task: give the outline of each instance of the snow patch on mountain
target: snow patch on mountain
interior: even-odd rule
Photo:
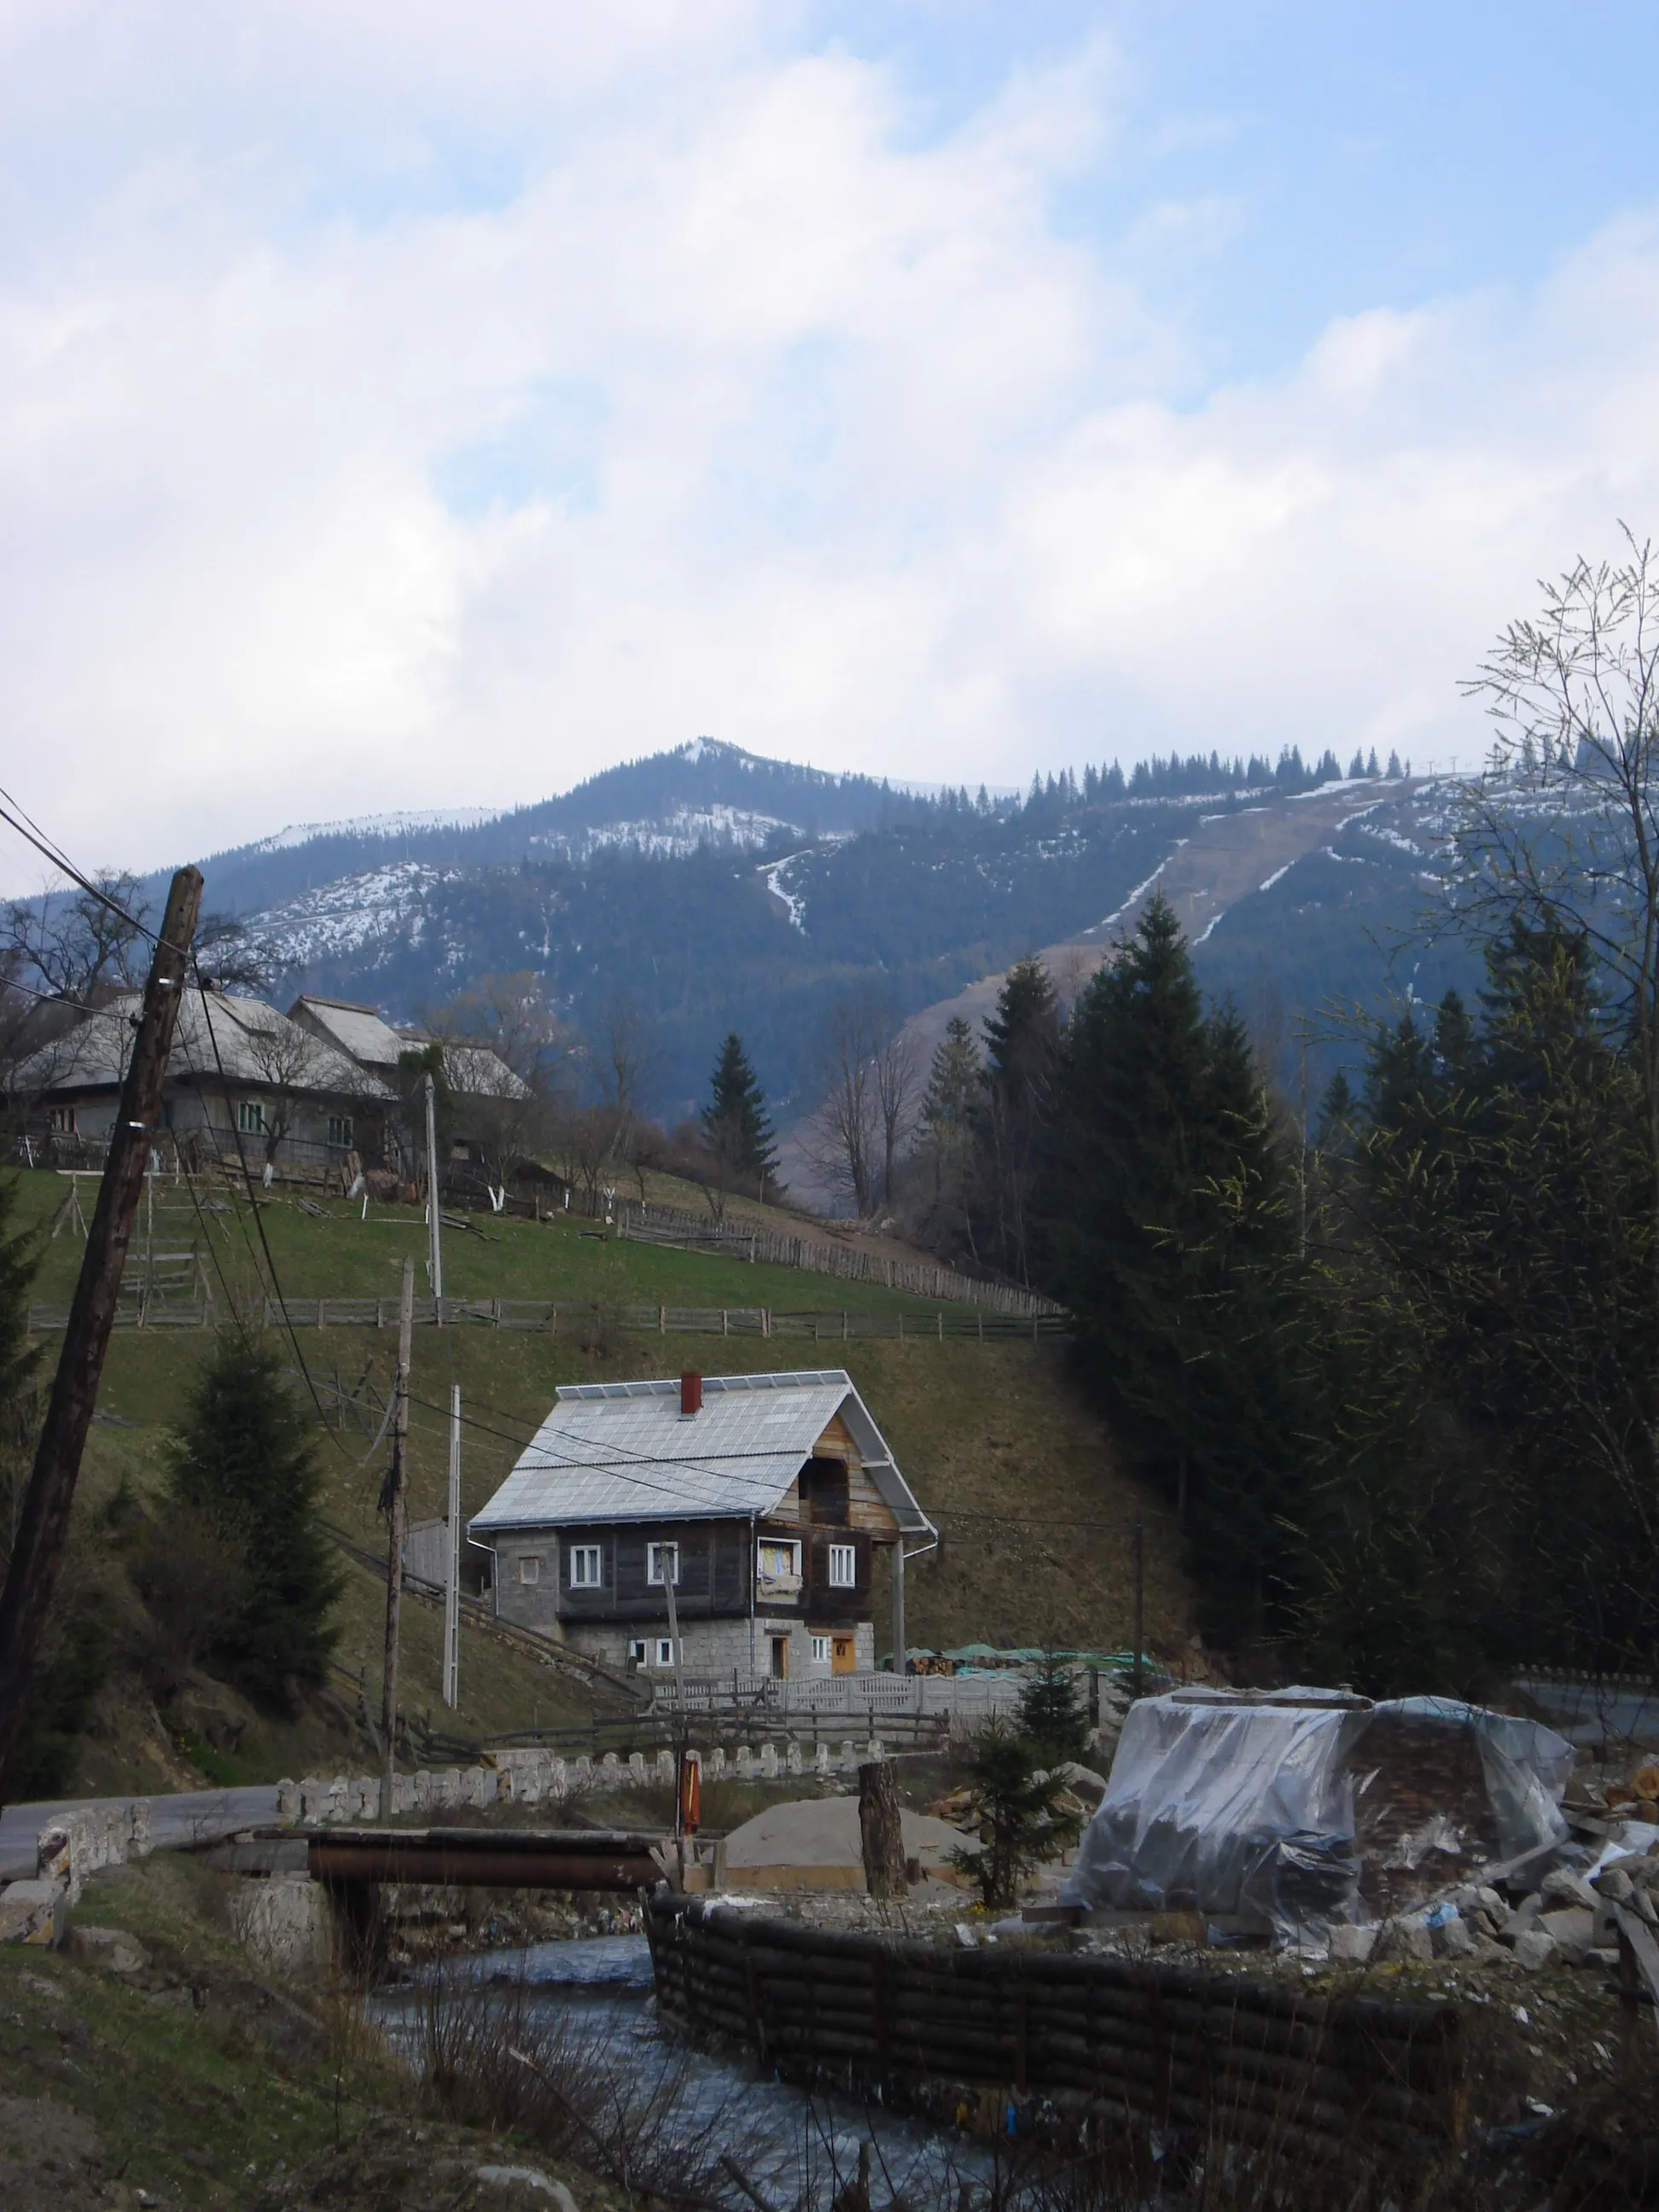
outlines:
[[[787,908],[790,924],[805,934],[806,903],[805,897],[790,890],[784,881],[784,872],[795,862],[807,857],[813,848],[809,848],[787,856],[761,871],[769,892]]]
[[[781,836],[799,836],[799,827],[776,817],[717,802],[700,807],[681,805],[661,817],[605,823],[568,832],[554,831],[534,835],[529,842],[544,854],[580,865],[601,851],[615,850],[652,859],[686,858],[703,848],[740,852],[760,848]]]
[[[256,853],[291,849],[329,836],[388,837],[434,830],[475,828],[497,818],[501,810],[465,807],[428,810],[410,810],[289,826],[245,849]]]
[[[440,883],[455,879],[461,872],[414,861],[395,863],[311,890],[248,919],[247,930],[254,943],[301,967],[358,955],[379,942],[407,931],[413,941],[421,933],[422,903],[428,893]]]

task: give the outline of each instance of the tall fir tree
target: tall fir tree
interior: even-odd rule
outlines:
[[[983,1191],[980,1245],[986,1256],[1020,1282],[1030,1282],[1036,1257],[1034,1203],[1044,1157],[1062,1033],[1054,986],[1039,958],[1033,955],[1016,962],[1005,978],[995,1012],[984,1024],[988,1062],[979,1109]]]
[[[776,1181],[777,1164],[774,1135],[763,1093],[738,1033],[728,1033],[710,1079],[710,1102],[700,1115],[708,1143],[730,1168],[762,1183]]]
[[[1078,1357],[1127,1448],[1182,1510],[1207,1633],[1229,1645],[1283,1629],[1292,1601],[1294,1546],[1284,1528],[1299,1462],[1295,1231],[1285,1169],[1242,1024],[1229,1010],[1208,1018],[1173,908],[1154,898],[1127,947],[1086,988],[1073,1020],[1060,1079],[1047,1197],[1050,1286],[1072,1311]]]
[[[190,1389],[185,1419],[169,1451],[169,1489],[177,1509],[202,1516],[239,1551],[246,1571],[246,1598],[218,1635],[210,1653],[256,1703],[274,1712],[292,1711],[298,1692],[323,1686],[335,1635],[326,1622],[340,1583],[318,1514],[319,1478],[312,1431],[284,1382],[277,1352],[228,1331],[220,1335]]]

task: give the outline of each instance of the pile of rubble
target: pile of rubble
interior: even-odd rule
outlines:
[[[1589,1872],[1560,1863],[1535,1877],[1506,1875],[1501,1887],[1489,1882],[1462,1885],[1421,1909],[1377,1923],[1332,1925],[1326,1948],[1333,1963],[1454,1960],[1510,1963],[1531,1974],[1551,1964],[1617,1971],[1620,1910],[1659,1932],[1659,1843],[1605,1861],[1597,1854]],[[1566,1844],[1561,1855],[1591,1856],[1584,1845]]]

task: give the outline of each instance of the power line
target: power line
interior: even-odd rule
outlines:
[[[152,943],[160,943],[159,933],[76,867],[36,823],[12,795],[0,786],[0,798],[8,803],[0,806],[0,819],[88,894],[125,921]],[[15,815],[8,810],[16,808]]]

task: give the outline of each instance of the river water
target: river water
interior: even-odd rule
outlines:
[[[648,1944],[642,1934],[561,1941],[445,1960],[378,1993],[374,2005],[389,2037],[416,2066],[427,2060],[438,2018],[456,2020],[495,2057],[521,2051],[608,2141],[624,2131],[649,2164],[692,2193],[710,2196],[741,2212],[756,2212],[738,2175],[776,2212],[830,2212],[838,2194],[858,2181],[862,2157],[872,2212],[890,2204],[915,2212],[967,2212],[998,2196],[1006,2202],[1010,2162],[965,2132],[908,2119],[876,2103],[796,2090],[752,2063],[699,2053],[658,2020]],[[571,2142],[572,2155],[592,2164],[579,2141]]]

